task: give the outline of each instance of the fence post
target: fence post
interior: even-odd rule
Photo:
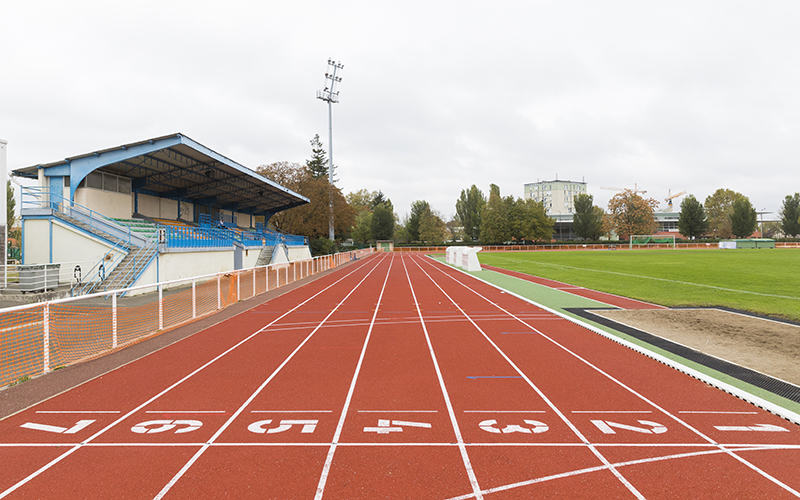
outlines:
[[[264,267],[265,271],[265,291],[269,291],[269,265],[268,265]]]
[[[196,281],[194,278],[192,281],[192,319],[196,318]]]
[[[116,348],[118,344],[118,330],[117,307],[117,294],[115,291],[112,295],[112,348]]]
[[[252,296],[255,297],[257,292],[256,285],[256,278],[257,280],[256,273],[256,268],[253,268],[253,276],[252,281],[253,285]]]
[[[44,336],[43,363],[43,370],[45,373],[50,371],[49,367],[50,363],[50,349],[49,326],[49,302],[45,302],[43,310],[43,332]]]
[[[163,287],[160,283],[158,286],[158,316],[159,330],[163,330]]]
[[[240,301],[241,299],[241,294],[240,290],[241,280],[240,272],[236,272],[235,274],[236,278],[236,302]]]
[[[217,273],[217,308],[218,310],[222,308],[221,301],[221,275]]]

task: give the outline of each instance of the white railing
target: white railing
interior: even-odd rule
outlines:
[[[53,370],[70,363],[97,356],[148,336],[176,327],[221,310],[232,304],[333,268],[372,253],[372,248],[302,260],[145,285],[40,303],[0,309],[0,386]],[[135,295],[136,291],[143,295],[121,298],[123,294]]]
[[[16,264],[2,265],[3,280],[2,287],[15,290],[19,287],[20,291],[27,292],[50,290],[60,286],[74,286],[80,283],[85,277],[85,273],[92,265],[93,261],[72,261],[43,264],[27,265]]]

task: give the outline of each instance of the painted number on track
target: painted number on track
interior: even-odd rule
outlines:
[[[605,434],[616,434],[614,428],[622,430],[626,430],[646,434],[661,434],[667,432],[667,428],[663,425],[655,422],[643,420],[638,420],[638,423],[647,427],[640,427],[617,423],[609,421],[599,420],[591,420],[592,423],[601,431]]]
[[[197,430],[203,425],[202,422],[195,420],[153,420],[137,424],[131,428],[132,432],[140,434],[154,434],[169,431],[178,428],[174,433],[179,434],[191,432]]]
[[[279,426],[272,428],[266,428],[265,426],[272,424],[272,420],[263,420],[252,423],[248,426],[248,430],[253,433],[262,434],[266,433],[269,434],[284,432],[290,429],[294,426],[302,426],[300,433],[313,433],[318,423],[318,420],[281,420]]]
[[[496,427],[498,421],[491,419],[493,420],[485,420],[479,423],[479,427],[484,431],[497,434],[503,433],[504,434],[515,433],[536,434],[545,432],[549,429],[548,425],[542,422],[534,420],[524,420],[525,426],[514,424],[509,424],[502,428]]]
[[[428,423],[404,421],[397,420],[379,419],[377,427],[364,427],[364,432],[374,432],[378,434],[388,434],[392,432],[403,432],[403,427],[432,428],[432,424]]]
[[[28,422],[19,426],[23,428],[48,432],[63,434],[74,434],[96,421],[94,420],[80,420],[73,426],[69,428]]]

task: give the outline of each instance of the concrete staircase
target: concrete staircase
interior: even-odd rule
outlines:
[[[124,257],[115,268],[97,288],[106,291],[127,288],[133,285],[136,279],[147,267],[158,252],[158,246],[153,239],[152,244],[141,249],[136,249]]]
[[[272,261],[273,254],[275,246],[266,246],[261,249],[258,258],[256,262],[257,267],[269,265]]]

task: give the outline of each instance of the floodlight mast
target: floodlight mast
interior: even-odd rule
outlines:
[[[343,69],[344,65],[329,58],[328,61],[328,70],[325,75],[326,81],[326,87],[321,91],[317,91],[317,98],[322,100],[328,103],[329,117],[329,181],[330,185],[329,198],[330,217],[329,220],[329,239],[334,241],[334,222],[333,199],[333,185],[335,181],[334,172],[332,146],[332,103],[339,103],[338,93],[335,89],[337,83],[341,81],[341,77],[336,75],[339,70]]]

